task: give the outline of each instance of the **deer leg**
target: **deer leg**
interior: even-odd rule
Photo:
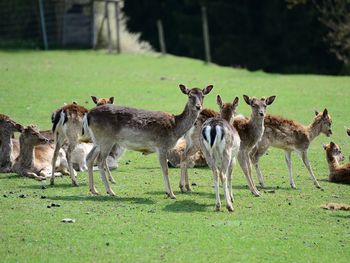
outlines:
[[[94,185],[93,170],[93,168],[94,162],[99,153],[97,146],[94,146],[89,153],[86,158],[87,166],[88,166],[89,184],[89,188],[91,193],[95,195],[98,195],[98,191],[96,189]]]
[[[64,140],[63,138],[59,137],[59,135],[56,135],[56,143],[54,152],[52,160],[52,167],[51,174],[50,185],[54,185],[55,175],[55,171],[56,161],[60,150],[63,144]],[[68,162],[68,159],[67,160]]]
[[[265,188],[265,186],[263,176],[260,169],[259,160],[262,155],[265,151],[262,153],[257,150],[255,152],[251,154],[251,160],[255,168],[256,174],[258,178],[260,186],[263,188]]]
[[[107,147],[103,149],[101,147],[100,152],[98,159],[98,165],[100,172],[102,180],[105,186],[105,188],[108,194],[112,196],[115,196],[115,194],[112,189],[111,189],[106,176],[105,171],[106,159],[109,154],[112,147]]]
[[[222,165],[220,171],[220,177],[222,182],[223,192],[224,190],[224,195],[226,202],[226,206],[228,210],[228,211],[232,212],[234,210],[233,207],[227,184],[227,175],[228,171],[231,161],[231,157],[230,154],[227,158],[227,162],[223,160]]]
[[[181,192],[192,191],[192,190],[189,183],[188,170],[189,165],[190,161],[190,156],[192,156],[196,151],[192,145],[193,144],[189,144],[188,146],[180,157],[180,158],[181,178],[179,187],[180,187]]]
[[[172,199],[176,199],[176,197],[173,192],[171,187],[169,178],[168,173],[167,156],[166,152],[159,152],[158,155],[159,160],[163,175],[165,192],[166,192],[167,196],[171,198]]]
[[[289,151],[285,151],[285,159],[288,169],[290,184],[291,188],[296,189],[296,185],[295,185],[292,173],[291,156],[291,152]]]
[[[228,193],[230,197],[232,203],[234,200],[232,189],[232,176],[233,168],[235,164],[236,159],[234,158],[236,157],[232,158],[229,165],[227,174],[228,186],[227,185],[228,189]]]
[[[311,166],[307,156],[307,151],[303,151],[302,153],[301,151],[301,156],[304,163],[304,164],[308,170],[311,178],[312,179],[314,184],[317,188],[321,188],[311,168]]]
[[[247,180],[248,186],[250,190],[254,196],[260,196],[260,194],[252,180],[251,175],[249,172],[249,155],[245,153],[239,152],[238,157],[239,163],[243,172],[245,175]]]
[[[210,165],[213,173],[214,185],[216,197],[216,204],[215,209],[216,211],[220,211],[221,207],[220,195],[219,190],[219,178],[217,169],[214,164]]]
[[[112,175],[110,170],[107,164],[107,159],[106,159],[104,164],[106,172],[107,172],[108,179],[112,184],[116,184],[116,182]]]
[[[71,155],[73,150],[75,149],[76,145],[74,144],[69,144],[67,151],[67,157],[68,167],[73,186],[78,186],[78,184],[76,178],[76,172],[73,167],[71,159]]]

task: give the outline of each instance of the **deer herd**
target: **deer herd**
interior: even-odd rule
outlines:
[[[89,181],[89,189],[92,194],[99,194],[94,185],[93,170],[97,166],[108,195],[115,195],[109,183],[116,183],[109,169],[117,168],[117,161],[126,149],[141,152],[144,156],[156,152],[163,175],[165,194],[171,198],[176,198],[172,189],[168,173],[168,167],[179,167],[181,171],[179,185],[181,192],[192,191],[188,175],[188,167],[208,165],[213,174],[216,199],[216,210],[220,210],[221,206],[219,190],[219,178],[222,185],[227,209],[233,212],[232,173],[236,158],[246,178],[249,189],[254,196],[261,196],[253,180],[251,167],[254,166],[260,186],[264,189],[265,183],[258,162],[270,146],[284,150],[289,175],[290,187],[296,188],[292,173],[291,154],[294,150],[299,154],[315,186],[321,188],[311,168],[307,153],[312,140],[322,133],[329,137],[332,133],[331,126],[332,120],[327,110],[317,113],[310,125],[305,126],[287,118],[266,114],[267,107],[273,103],[276,97],[257,98],[244,95],[243,100],[251,107],[251,117],[247,118],[241,115],[235,116],[239,100],[238,96],[231,102],[224,103],[218,94],[217,99],[219,111],[203,108],[204,97],[211,92],[214,86],[210,85],[203,89],[195,88],[190,89],[183,85],[179,85],[181,91],[188,99],[182,113],[177,115],[159,111],[152,111],[115,105],[113,97],[100,99],[92,95],[92,100],[97,106],[89,110],[75,103],[65,105],[52,113],[52,131],[40,131],[33,125],[24,127],[5,115],[0,114],[0,173],[11,172],[39,180],[50,178],[50,184],[54,185],[56,176],[70,175],[73,186],[78,186],[76,171],[88,171]],[[333,142],[323,146],[329,167],[329,181],[350,184],[350,164],[340,164],[344,159],[339,146]],[[14,137],[15,131],[20,133],[19,140]]]

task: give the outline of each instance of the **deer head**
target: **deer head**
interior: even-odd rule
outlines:
[[[315,119],[316,122],[319,122],[321,129],[321,133],[323,133],[328,137],[333,134],[332,133],[331,127],[332,121],[331,117],[328,113],[328,110],[326,109],[324,109],[324,111],[320,113],[317,111],[315,111],[316,116]]]
[[[188,95],[188,106],[189,106],[191,110],[198,111],[198,112],[202,109],[203,103],[203,99],[205,95],[209,94],[212,89],[213,89],[213,85],[210,85],[203,89],[196,88],[188,89],[185,85],[181,84],[179,86],[181,91],[186,95]]]
[[[330,142],[330,144],[326,145],[324,143],[323,147],[327,154],[327,156],[335,158],[338,162],[343,161],[344,161],[345,158],[341,151],[341,149],[338,145],[333,142]]]
[[[114,102],[114,97],[106,98],[99,98],[95,96],[91,96],[91,97],[93,101],[96,105],[97,106],[103,105],[106,104],[113,104]]]
[[[220,95],[217,95],[217,104],[219,105],[220,113],[221,118],[225,119],[226,121],[231,122],[231,120],[234,116],[236,113],[236,109],[238,105],[239,101],[239,98],[237,97],[234,99],[232,103],[223,103],[222,99],[221,99]]]
[[[2,114],[0,114],[0,124],[1,130],[0,128],[0,133],[7,133],[11,134],[14,132],[20,132],[23,130],[23,126],[17,123],[11,119],[7,116]]]
[[[243,97],[246,103],[251,106],[252,110],[252,116],[260,118],[264,118],[266,114],[266,107],[274,102],[276,96],[271,96],[267,98],[264,98],[258,99],[254,97],[252,97],[252,98],[246,95],[243,95]]]
[[[37,145],[51,143],[52,141],[43,136],[38,130],[36,126],[32,125],[26,126],[28,127],[23,128],[22,135],[21,133],[20,139],[23,143],[36,146]]]

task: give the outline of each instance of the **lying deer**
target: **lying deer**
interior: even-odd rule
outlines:
[[[91,96],[91,97],[93,101],[96,105],[97,106],[103,105],[106,104],[113,104],[114,102],[114,97],[106,98],[99,98],[95,96]]]
[[[19,154],[14,163],[12,170],[16,173],[20,175],[32,178],[39,180],[43,180],[50,176],[56,171],[66,172],[66,161],[64,151],[61,150],[59,153],[59,157],[56,162],[54,167],[54,171],[51,170],[51,161],[54,151],[53,147],[49,144],[50,140],[46,138],[37,130],[35,126],[28,126],[22,129],[21,134],[19,138]],[[18,149],[18,146],[13,148]]]
[[[329,181],[332,182],[339,183],[350,184],[350,163],[344,164],[343,165],[339,164],[339,162],[344,161],[344,157],[339,146],[332,142],[330,144],[322,146],[326,152],[326,156],[329,167]]]
[[[307,154],[308,149],[311,143],[318,135],[322,133],[329,137],[332,134],[331,127],[332,122],[331,117],[328,113],[327,108],[321,113],[316,112],[316,116],[311,124],[307,126],[302,125],[292,120],[277,116],[269,115],[265,117],[265,131],[262,138],[251,154],[251,158],[256,170],[257,175],[261,186],[265,188],[265,186],[259,165],[259,159],[267,150],[270,146],[273,147],[283,149],[285,152],[285,158],[288,168],[290,183],[292,188],[296,188],[292,174],[291,157],[291,152],[296,151],[301,157],[304,164],[309,172],[311,178],[316,187],[321,188],[312,170]]]
[[[209,94],[213,87],[212,85],[208,86],[202,90],[198,88],[188,89],[184,85],[180,85],[180,89],[184,94],[188,96],[188,101],[182,113],[175,116],[165,112],[151,111],[107,104],[94,108],[88,113],[84,119],[84,129],[89,131],[92,136],[95,146],[93,150],[89,155],[87,160],[89,172],[89,181],[90,191],[95,194],[97,192],[94,186],[92,166],[93,161],[98,155],[98,166],[108,194],[115,195],[107,182],[103,166],[106,158],[114,145],[128,149],[141,152],[146,155],[157,152],[159,161],[163,173],[165,190],[166,194],[171,198],[176,198],[172,190],[168,176],[167,155],[168,151],[173,148],[177,141],[181,137],[192,127],[202,108],[203,100],[205,95]]]
[[[258,99],[254,97],[252,99],[246,95],[242,95],[245,101],[251,107],[252,111],[250,119],[242,118],[235,118],[233,126],[235,127],[239,134],[241,140],[239,153],[238,154],[238,160],[241,167],[246,177],[250,191],[256,196],[261,196],[255,185],[252,178],[251,173],[251,165],[250,154],[252,150],[260,140],[264,132],[264,121],[266,113],[266,107],[272,104],[276,96],[271,96],[265,99],[265,98]]]
[[[9,117],[5,115],[1,114],[0,115],[0,172],[3,173],[7,173],[12,171],[11,167],[12,167],[14,159],[10,157],[13,150],[12,139],[13,135],[14,137],[14,132],[20,132],[23,128],[22,126],[14,121]]]
[[[220,108],[220,117],[211,118],[204,122],[201,131],[201,137],[200,141],[201,149],[207,161],[207,162],[213,173],[216,196],[216,210],[219,211],[221,207],[218,178],[220,177],[222,183],[224,194],[226,201],[226,206],[229,211],[233,211],[232,176],[232,171],[240,146],[240,138],[236,129],[230,124],[231,120],[234,115],[239,100],[237,96],[233,102],[234,103],[223,103],[219,95],[217,97],[217,102]]]

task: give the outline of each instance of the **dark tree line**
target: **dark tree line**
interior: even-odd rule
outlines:
[[[329,33],[329,27],[320,20],[320,11],[311,1],[303,0],[296,0],[296,4],[291,5],[291,1],[271,0],[186,0],[126,0],[124,8],[125,14],[128,18],[127,26],[132,32],[142,32],[142,39],[149,41],[155,48],[159,48],[156,23],[157,19],[162,19],[164,27],[167,51],[172,54],[204,59],[204,51],[201,21],[201,5],[205,4],[207,8],[209,25],[212,58],[213,62],[223,65],[248,68],[250,70],[257,70],[262,69],[269,72],[292,73],[311,73],[334,74],[344,73],[345,62],[334,51],[334,44],[327,40]]]

